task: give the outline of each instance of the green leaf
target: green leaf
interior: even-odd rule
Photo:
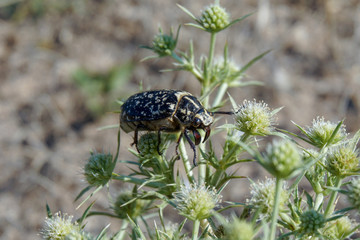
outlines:
[[[133,219],[128,216],[128,220],[131,224],[133,227],[133,233],[136,237],[137,240],[142,239],[142,240],[146,240],[146,238],[138,224],[133,221]]]
[[[96,238],[96,240],[100,240],[104,238],[103,237],[105,236],[107,230],[110,226],[110,224],[109,224],[107,225],[106,225]]]
[[[94,200],[87,208],[82,215],[80,219],[77,220],[78,223],[81,227],[84,220],[85,220],[88,215],[90,210],[94,204],[95,202]]]
[[[187,26],[191,26],[202,30],[206,31],[206,29],[200,25],[192,23],[188,23],[184,24]]]
[[[343,124],[344,120],[343,120],[339,122],[333,132],[326,145],[327,146],[330,142],[331,144],[333,140]]]
[[[310,209],[311,208],[312,209],[314,205],[313,203],[314,203],[312,198],[309,193],[305,191],[304,193],[305,193],[307,199],[307,203]]]
[[[196,21],[197,19],[189,10],[179,4],[177,4],[178,7],[187,14],[194,20]]]
[[[233,109],[237,109],[238,107],[237,103],[236,102],[228,92],[228,96]]]
[[[241,21],[245,19],[255,13],[250,13],[248,14],[247,14],[243,16],[240,18],[236,19],[232,21],[227,25],[225,29],[231,26],[236,23]]]
[[[100,190],[104,187],[102,186],[100,186],[97,188],[90,194],[78,205],[76,209],[78,209],[89,199]],[[75,201],[78,199],[77,197]]]
[[[255,63],[266,55],[270,52],[271,52],[271,50],[267,50],[269,51],[266,51],[263,53],[257,56],[251,60],[244,66],[239,70],[238,75],[241,75],[242,74],[250,67]]]
[[[47,217],[51,219],[52,219],[53,215],[48,204],[46,202],[46,207]]]
[[[92,188],[92,186],[88,186],[84,188],[76,197],[74,201],[74,202],[81,198],[82,196]]]

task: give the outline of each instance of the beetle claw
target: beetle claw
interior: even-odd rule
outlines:
[[[203,144],[209,137],[211,132],[211,128],[208,126],[204,128],[205,134],[205,136],[203,140]]]

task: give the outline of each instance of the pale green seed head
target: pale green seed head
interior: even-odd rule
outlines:
[[[280,141],[275,141],[270,145],[268,145],[265,158],[265,168],[274,176],[280,178],[287,178],[296,170],[301,166],[303,162],[298,150],[295,144],[290,141],[286,140]]]
[[[214,208],[218,205],[221,201],[222,196],[217,193],[215,188],[206,187],[205,185],[197,186],[199,185],[192,185],[188,186],[181,186],[180,191],[173,194],[174,198],[174,203],[175,201],[178,211],[179,209],[180,214],[185,216],[192,220],[201,220],[210,217]]]
[[[233,220],[224,226],[225,230],[224,238],[221,239],[228,240],[252,240],[255,235],[255,231],[253,226],[252,224],[245,221],[246,220],[241,220],[237,218],[233,217]]]
[[[341,177],[346,175],[346,173],[356,171],[359,165],[358,152],[351,145],[347,144],[343,144],[338,146],[330,148],[326,158],[326,165],[328,169],[333,175]]]
[[[235,115],[236,124],[236,128],[241,131],[250,135],[260,135],[262,136],[270,134],[273,130],[273,125],[275,121],[274,115],[271,111],[267,104],[263,102],[256,102],[256,100],[250,101],[244,100],[243,104],[234,109]]]
[[[65,214],[61,214],[61,212],[57,212],[52,218],[46,218],[44,224],[44,225],[40,233],[42,235],[43,239],[54,240],[62,240],[66,239],[67,235],[68,237],[75,236],[82,236],[81,230],[80,226],[75,223],[72,222],[73,216]]]
[[[218,32],[222,30],[227,27],[230,23],[230,17],[226,10],[222,7],[216,4],[206,7],[205,9],[202,13],[201,16],[198,20],[198,21],[205,30],[209,32]]]
[[[344,239],[350,236],[354,233],[352,232],[356,225],[354,221],[352,220],[347,216],[343,216],[343,217],[327,223],[326,226],[324,233],[324,236],[328,237],[328,239]]]
[[[246,200],[247,205],[251,205],[254,210],[261,209],[260,216],[261,218],[270,219],[273,210],[275,194],[275,179],[271,179],[267,178],[265,181],[251,184],[250,189],[251,198]],[[279,203],[279,208],[280,212],[285,210],[286,203],[287,203],[289,198],[289,194],[285,185],[282,186]]]
[[[335,144],[343,140],[347,136],[346,131],[344,125],[342,125],[332,140],[331,141],[331,137],[333,133],[337,126],[337,123],[333,123],[329,121],[325,121],[324,117],[317,117],[317,118],[313,120],[312,126],[307,128],[306,131],[310,141],[314,144],[314,146],[321,148],[326,144],[328,145]]]

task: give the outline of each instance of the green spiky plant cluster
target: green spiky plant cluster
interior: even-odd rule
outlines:
[[[84,177],[88,183],[88,187],[81,191],[76,200],[83,199],[80,206],[85,204],[102,189],[106,190],[115,181],[126,183],[134,187],[118,192],[115,199],[109,199],[110,207],[107,212],[97,212],[92,209],[94,201],[87,207],[79,220],[72,221],[72,217],[58,213],[53,215],[47,206],[48,217],[40,234],[46,239],[172,239],[238,239],[242,240],[259,239],[271,240],[278,239],[347,239],[357,231],[360,225],[349,217],[349,210],[360,210],[360,179],[353,176],[359,175],[359,151],[357,147],[360,136],[360,130],[351,137],[347,133],[342,121],[336,123],[317,117],[310,126],[300,126],[294,123],[300,131],[300,135],[275,127],[276,114],[282,108],[272,109],[265,103],[254,100],[245,100],[239,104],[225,93],[231,88],[238,88],[258,82],[248,82],[243,79],[245,71],[268,52],[262,53],[243,66],[237,66],[229,60],[226,43],[222,62],[214,62],[216,36],[229,27],[251,15],[232,20],[228,13],[217,1],[205,8],[200,16],[196,16],[183,6],[179,6],[194,21],[185,25],[197,28],[209,35],[209,53],[196,61],[194,48],[191,41],[187,52],[177,49],[180,27],[175,36],[172,31],[167,35],[160,29],[159,34],[155,36],[151,46],[146,47],[157,55],[148,58],[168,57],[174,61],[175,69],[191,72],[201,85],[199,97],[206,109],[215,110],[221,108],[225,101],[230,101],[234,112],[232,124],[224,124],[217,129],[227,132],[222,151],[216,153],[210,141],[218,132],[213,133],[209,140],[199,146],[200,158],[198,167],[193,167],[182,139],[178,149],[181,160],[173,151],[166,151],[176,140],[176,136],[163,133],[160,146],[156,133],[146,133],[141,136],[138,143],[139,152],[130,149],[135,159],[119,159],[120,129],[118,133],[118,151],[114,156],[110,153],[91,153],[88,161],[84,168]],[[244,202],[229,202],[220,195],[227,187],[229,182],[241,178],[247,178],[232,167],[239,169],[246,162],[253,162],[264,168],[272,177],[261,181],[248,178],[251,184],[249,192],[251,196]],[[110,233],[107,226],[95,238],[85,231],[85,219],[101,215],[115,218],[123,223],[118,232]],[[170,208],[177,212],[180,220],[176,223],[169,223],[163,213]],[[116,165],[130,166],[131,174],[126,175],[115,171]],[[298,189],[301,181],[308,181],[313,189],[305,191]],[[265,139],[269,136],[276,138],[261,151],[261,139]],[[339,210],[338,201],[340,197],[348,199],[348,207]],[[224,214],[225,210],[234,212],[230,216]]]

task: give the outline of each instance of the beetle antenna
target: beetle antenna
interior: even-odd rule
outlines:
[[[232,111],[214,111],[216,112],[212,112],[212,114],[222,114],[231,115],[236,114]]]

